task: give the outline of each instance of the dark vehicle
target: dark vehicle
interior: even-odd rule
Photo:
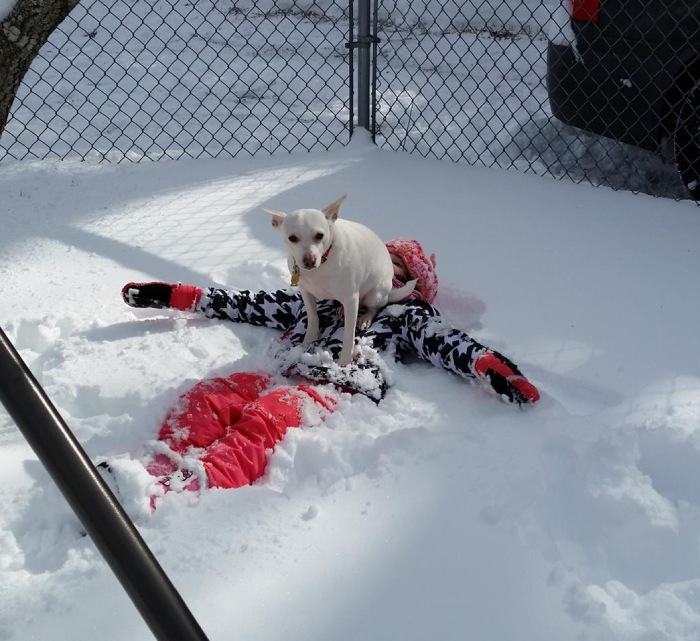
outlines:
[[[670,150],[687,188],[693,198],[700,201],[700,0],[572,0],[570,33],[566,24],[562,38],[553,38],[548,47],[547,85],[552,112],[559,120],[582,129],[653,151]]]

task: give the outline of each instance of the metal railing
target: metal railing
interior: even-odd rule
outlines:
[[[149,627],[155,638],[161,641],[206,641],[207,637],[137,530],[93,465],[87,455],[2,329],[0,329],[0,400],[53,479]]]

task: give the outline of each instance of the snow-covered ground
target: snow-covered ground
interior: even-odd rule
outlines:
[[[379,407],[361,397],[340,397],[340,409],[322,425],[291,432],[271,456],[267,476],[254,486],[193,496],[169,495],[153,516],[138,515],[138,527],[212,641],[443,639],[493,641],[696,641],[700,636],[700,350],[696,339],[699,214],[696,205],[589,187],[532,175],[547,173],[661,195],[684,197],[676,172],[654,156],[561,126],[549,116],[543,81],[545,38],[567,38],[562,2],[437,3],[402,0],[382,4],[377,149],[359,132],[348,148],[344,5],[333,2],[255,2],[255,17],[242,2],[86,2],[74,10],[71,35],[54,34],[30,73],[1,144],[15,155],[74,152],[90,161],[2,163],[3,233],[0,237],[0,322],[92,458],[123,456],[135,482],[123,499],[136,506],[140,462],[176,396],[201,378],[269,365],[264,354],[275,333],[262,329],[207,321],[180,313],[129,310],[118,296],[123,283],[142,278],[275,289],[288,281],[281,244],[261,209],[321,206],[348,191],[344,215],[371,225],[382,237],[413,236],[437,255],[441,287],[438,305],[453,323],[513,358],[543,391],[541,404],[522,412],[441,371],[419,364],[393,365],[395,385]],[[7,414],[0,410],[0,640],[146,641],[151,634]],[[104,164],[94,160],[218,154],[224,150],[241,158]],[[491,165],[491,169],[423,158],[439,148],[447,158]],[[316,152],[261,158],[258,154],[292,149]],[[317,76],[296,75],[310,61]],[[444,110],[435,110],[436,100],[447,93]]]
[[[288,282],[281,244],[262,209],[324,205],[347,190],[345,216],[370,224],[384,239],[401,234],[418,238],[436,257],[442,287],[438,304],[453,322],[514,359],[542,390],[541,404],[525,411],[505,405],[482,390],[425,364],[393,365],[395,385],[378,407],[363,397],[342,397],[340,410],[319,426],[294,431],[276,448],[262,482],[239,490],[207,490],[198,497],[169,494],[152,517],[137,520],[141,532],[211,640],[420,640],[543,641],[696,641],[700,634],[700,348],[697,338],[700,216],[695,205],[495,169],[478,168],[378,149],[360,135],[348,148],[283,157],[114,164],[32,162],[5,166],[0,176],[4,223],[0,241],[1,323],[91,457],[124,456],[134,461],[133,471],[177,395],[203,377],[268,365],[264,352],[274,331],[206,320],[168,311],[131,310],[120,301],[119,290],[128,280],[155,279],[273,288]],[[0,426],[0,640],[146,641],[151,634],[10,419],[2,412]]]

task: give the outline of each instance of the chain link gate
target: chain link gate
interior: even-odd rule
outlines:
[[[284,3],[237,0],[83,0],[49,38],[22,83],[0,144],[0,158],[74,158],[112,161],[167,158],[237,156],[327,148],[347,141],[348,103],[348,10],[346,0]]]
[[[572,180],[680,198],[687,196],[673,166],[659,156],[564,124],[552,116],[546,82],[548,45],[555,40],[571,40],[571,7],[626,5],[624,0],[263,0],[84,0],[52,35],[32,65],[21,86],[0,144],[0,159],[75,157],[111,161],[191,157],[228,157],[326,149],[345,144],[354,125],[369,129],[379,147],[446,160],[568,178]],[[631,0],[637,14],[655,6],[671,19],[697,0]]]

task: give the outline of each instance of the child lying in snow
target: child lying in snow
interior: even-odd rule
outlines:
[[[265,472],[266,452],[282,438],[288,428],[319,421],[335,407],[332,386],[311,386],[315,383],[328,384],[348,393],[360,393],[379,403],[388,390],[387,367],[379,354],[390,349],[397,359],[411,355],[485,386],[505,401],[520,406],[537,402],[540,393],[510,360],[472,339],[468,334],[445,323],[431,304],[437,294],[437,278],[434,268],[434,255],[427,259],[419,242],[401,238],[387,242],[394,266],[396,288],[415,278],[417,287],[407,299],[379,310],[368,330],[358,332],[359,358],[344,368],[334,362],[342,345],[343,321],[335,300],[318,301],[320,336],[315,353],[303,353],[301,348],[306,326],[306,313],[298,290],[252,291],[155,282],[126,284],[122,290],[123,301],[136,308],[169,308],[201,314],[207,317],[273,328],[284,332],[272,353],[278,372],[289,378],[290,385],[275,386],[267,374],[243,373],[200,382],[183,395],[163,423],[158,439],[168,446],[149,463],[148,472],[157,479],[151,503],[153,509],[156,497],[172,489],[198,490],[203,486],[232,488],[253,483]],[[200,463],[193,470],[182,466],[182,456],[193,455]],[[117,476],[113,463],[103,462],[101,468]]]

